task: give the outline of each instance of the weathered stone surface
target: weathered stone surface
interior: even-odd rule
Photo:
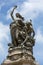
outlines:
[[[25,59],[24,57],[19,59],[15,61],[13,61],[8,59],[1,65],[40,65],[38,63],[31,59],[27,60],[29,59]]]

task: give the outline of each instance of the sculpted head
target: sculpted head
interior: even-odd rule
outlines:
[[[16,13],[16,17],[21,19],[24,20],[24,16],[23,18],[19,13]]]

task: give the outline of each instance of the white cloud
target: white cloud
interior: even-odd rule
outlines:
[[[37,2],[35,3],[39,2],[40,3],[41,2],[42,4],[43,0],[29,0],[29,2]]]
[[[4,54],[3,46],[1,42],[0,44],[0,52],[3,52]]]
[[[35,35],[36,41],[38,43],[43,43],[43,34],[42,34],[40,29],[38,29],[36,33],[36,37]]]
[[[5,39],[7,43],[9,40],[8,33],[9,35],[9,27],[8,26],[3,24],[3,23],[0,22],[0,50],[3,54],[4,52],[4,48],[3,46],[4,44]]]
[[[0,11],[1,9],[5,4],[4,2],[0,4]]]
[[[13,7],[11,8],[7,11],[7,15],[6,17],[7,21],[9,19],[11,19],[11,14],[10,16],[12,9],[13,11]],[[15,13],[19,11],[15,10],[13,14],[14,16],[15,19]]]
[[[43,0],[27,0],[23,2],[20,7],[19,11],[23,17],[24,16],[26,19],[30,19],[31,17],[32,20],[38,16],[40,12],[43,12]],[[8,13],[7,15],[7,19],[11,18],[10,17]],[[9,11],[10,11],[13,9],[11,8]],[[9,12],[9,13],[10,13],[11,12]]]
[[[38,1],[36,3],[35,1],[37,0],[33,1],[35,0],[28,0],[21,5],[21,9],[20,13],[24,16],[30,19],[30,18],[33,19],[37,17],[40,12],[43,12],[43,3]]]
[[[7,18],[7,20],[11,18],[10,14],[13,8],[10,8],[7,12],[6,20]]]
[[[9,26],[8,25],[4,25],[4,24],[0,22],[0,40],[3,40],[1,39],[6,38],[7,40],[8,36],[7,35],[9,31]]]
[[[42,51],[43,47],[43,36],[41,28],[39,27],[36,32],[35,40],[36,38],[34,49],[34,55],[36,60],[40,63],[43,59],[42,56],[43,58],[43,49]]]

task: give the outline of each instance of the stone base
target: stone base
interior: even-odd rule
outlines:
[[[3,62],[4,63],[0,65],[40,65],[36,62],[34,61],[36,60],[29,59],[21,58],[17,60],[15,60],[13,61],[8,59]]]

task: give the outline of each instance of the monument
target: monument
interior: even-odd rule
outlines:
[[[35,44],[35,39],[34,38],[35,34],[32,24],[32,20],[29,21],[31,22],[26,22],[25,24],[24,20],[25,21],[24,17],[23,17],[18,13],[16,13],[16,20],[13,15],[14,10],[18,7],[16,6],[15,6],[12,11],[11,14],[11,18],[12,16],[13,21],[10,25],[10,30],[12,41],[12,42],[8,44],[9,48],[8,51],[8,55],[6,59],[1,65],[38,65],[38,64],[35,59],[33,55],[33,47]]]

